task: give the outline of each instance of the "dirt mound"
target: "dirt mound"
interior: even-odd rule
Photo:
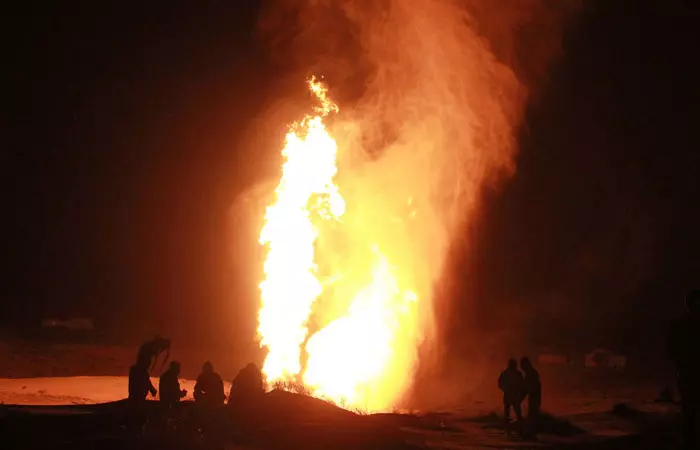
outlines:
[[[331,418],[338,418],[346,420],[350,418],[356,418],[357,414],[339,407],[331,403],[311,396],[292,393],[280,390],[273,390],[265,395],[265,404],[268,408],[273,409],[280,414],[306,417],[307,419],[320,418],[326,419]]]
[[[403,448],[408,448],[397,428],[371,420],[371,416],[359,415],[328,402],[310,396],[275,390],[261,397],[260,401],[231,408],[228,425],[246,430],[242,439],[245,444],[267,448],[354,448]]]

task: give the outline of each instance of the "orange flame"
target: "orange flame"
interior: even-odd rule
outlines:
[[[346,212],[346,204],[336,183],[338,145],[325,126],[324,118],[339,109],[327,96],[327,90],[313,77],[308,85],[320,104],[314,112],[290,128],[282,154],[285,160],[274,203],[267,208],[265,222],[260,235],[260,242],[268,251],[264,267],[265,280],[260,284],[262,304],[258,316],[260,341],[269,351],[262,369],[269,382],[300,381],[316,396],[326,398],[344,406],[374,411],[390,408],[408,381],[414,358],[403,350],[407,339],[415,339],[417,294],[401,285],[397,267],[393,266],[374,237],[353,223],[339,220]],[[353,244],[354,249],[342,252],[333,240],[333,236]],[[319,244],[327,232],[331,243]],[[313,322],[322,322],[316,331],[309,326]]]
[[[327,99],[325,91],[319,83],[312,79],[309,86],[321,102],[316,115],[307,117],[293,127],[287,135],[283,155],[286,159],[281,180],[276,191],[276,202],[267,209],[265,224],[260,235],[260,243],[269,247],[268,256],[264,266],[265,280],[261,283],[262,305],[259,314],[259,333],[262,338],[261,343],[270,350],[263,369],[269,380],[280,380],[293,378],[300,373],[300,346],[306,340],[307,330],[306,324],[313,303],[322,292],[322,288],[315,274],[314,243],[318,233],[312,222],[312,214],[337,216],[343,213],[344,203],[332,181],[337,172],[336,163],[337,144],[327,132],[322,118],[337,107]]]
[[[272,43],[286,62],[293,51],[300,67],[321,67],[343,87],[358,95],[328,131],[326,118],[338,111],[322,84],[312,79],[309,85],[319,104],[309,115],[291,127],[283,153],[285,161],[275,200],[268,208],[260,241],[267,248],[258,333],[269,352],[263,368],[269,382],[292,381],[303,384],[315,395],[369,411],[393,409],[414,380],[419,345],[427,378],[444,354],[435,311],[445,311],[441,302],[454,301],[437,294],[448,276],[448,252],[455,247],[467,253],[475,236],[469,231],[478,220],[485,187],[496,185],[515,172],[516,132],[528,91],[521,81],[543,72],[558,43],[561,19],[575,10],[579,1],[523,0],[505,8],[500,3],[471,0],[389,0],[380,2],[276,0],[266,15]],[[504,61],[522,64],[522,80]],[[300,31],[290,38],[289,18]]]

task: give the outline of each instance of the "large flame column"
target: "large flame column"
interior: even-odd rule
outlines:
[[[264,266],[265,280],[260,284],[262,305],[258,316],[260,341],[269,351],[263,367],[269,382],[295,380],[301,371],[300,358],[300,349],[308,333],[306,325],[312,305],[321,292],[321,286],[315,274],[314,245],[317,235],[311,215],[325,212],[338,215],[343,214],[344,204],[333,183],[333,178],[337,172],[336,163],[337,143],[327,132],[322,118],[338,108],[326,99],[326,90],[314,78],[308,84],[321,103],[314,116],[308,116],[293,126],[287,135],[283,155],[285,159],[282,176],[276,191],[276,202],[267,208],[264,226],[260,235],[260,243],[269,249]],[[316,209],[311,207],[314,200]]]

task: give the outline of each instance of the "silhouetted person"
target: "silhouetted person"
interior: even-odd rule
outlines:
[[[528,427],[527,433],[533,437],[536,432],[537,422],[541,411],[542,393],[542,389],[539,372],[533,366],[529,358],[523,357],[520,362],[520,366],[524,374],[524,382],[525,394],[528,400],[528,413],[527,417]]]
[[[141,357],[130,369],[128,383],[128,396],[130,408],[128,409],[127,424],[129,431],[136,433],[142,433],[148,416],[146,408],[146,400],[149,393],[154,397],[158,393],[150,380],[149,373],[149,360]]]
[[[696,450],[700,447],[698,436],[700,429],[700,290],[693,290],[687,294],[686,301],[687,311],[680,319],[674,322],[671,328],[669,349],[676,368],[678,380],[678,389],[681,397],[683,422],[683,436],[685,448]]]
[[[525,387],[524,386],[524,379],[522,373],[518,370],[517,361],[513,358],[509,359],[507,369],[502,372],[498,380],[499,389],[503,392],[504,414],[504,418],[507,423],[510,421],[510,409],[513,409],[518,422],[522,421],[521,403],[524,398]]]
[[[239,371],[239,372],[232,382],[228,400],[229,405],[254,400],[264,394],[263,380],[261,372],[255,364],[251,363]]]
[[[203,366],[202,372],[197,379],[194,389],[194,397],[196,402],[204,405],[215,406],[224,404],[225,398],[222,378],[215,372],[211,362],[205,362]]]
[[[539,372],[533,366],[529,358],[523,357],[521,360],[520,367],[524,374],[524,384],[525,390],[524,392],[528,400],[528,416],[535,416],[539,415],[541,409],[542,393],[542,389]]]
[[[165,364],[169,358],[170,346],[171,343],[169,339],[163,338],[157,335],[155,338],[144,343],[140,346],[137,357],[137,361],[144,360],[148,360],[148,371],[153,370],[160,355],[165,353],[165,357],[163,360],[162,364]]]
[[[157,391],[151,382],[149,374],[149,361],[143,358],[137,361],[137,363],[130,368],[128,386],[129,399],[134,403],[144,403],[149,393],[155,397]]]
[[[176,361],[172,361],[168,369],[161,375],[159,383],[160,401],[170,407],[177,404],[188,392],[180,387],[178,376],[179,377],[181,368],[180,363]]]

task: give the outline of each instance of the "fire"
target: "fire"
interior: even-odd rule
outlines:
[[[347,204],[337,184],[339,146],[326,127],[324,120],[339,109],[328,97],[326,88],[313,77],[308,86],[320,104],[315,111],[290,127],[283,150],[284,163],[274,202],[267,209],[259,243],[267,248],[261,292],[258,333],[268,353],[262,369],[269,383],[286,382],[301,383],[314,395],[347,407],[373,411],[390,409],[408,382],[415,357],[411,349],[415,349],[418,296],[406,286],[408,277],[401,277],[400,267],[386,255],[391,244],[372,231],[372,224],[363,219],[363,207],[359,204]]]
[[[477,257],[471,251],[487,188],[496,187],[515,172],[516,139],[529,89],[522,82],[544,72],[557,47],[560,20],[575,10],[577,1],[524,0],[511,9],[497,3],[471,0],[390,0],[375,2],[340,0],[332,2],[276,0],[269,3],[260,25],[275,54],[299,67],[321,67],[352,95],[352,103],[344,106],[341,117],[323,85],[313,78],[308,85],[319,106],[290,127],[284,147],[282,177],[265,214],[260,240],[266,251],[258,325],[259,336],[268,353],[263,369],[269,383],[292,382],[346,407],[375,411],[396,409],[409,389],[427,398],[437,393],[431,380],[451,352],[441,330],[452,323],[450,303],[459,301],[471,306],[469,281]],[[419,347],[422,373],[416,376]],[[468,326],[469,316],[460,316],[460,325]],[[518,63],[518,74],[508,63]]]
[[[332,181],[337,172],[336,162],[337,144],[328,133],[322,119],[337,107],[326,98],[325,91],[319,84],[312,80],[309,85],[322,104],[316,115],[307,117],[293,127],[287,135],[283,155],[286,159],[281,180],[276,191],[276,203],[267,209],[265,223],[260,236],[260,243],[268,246],[268,255],[264,266],[265,280],[261,283],[262,307],[259,313],[259,333],[262,338],[261,343],[270,350],[263,369],[269,380],[280,380],[298,375],[301,369],[299,353],[308,331],[306,324],[313,303],[322,292],[322,287],[315,274],[314,245],[318,232],[313,222],[313,216],[325,218],[342,214],[344,210],[344,203]]]

